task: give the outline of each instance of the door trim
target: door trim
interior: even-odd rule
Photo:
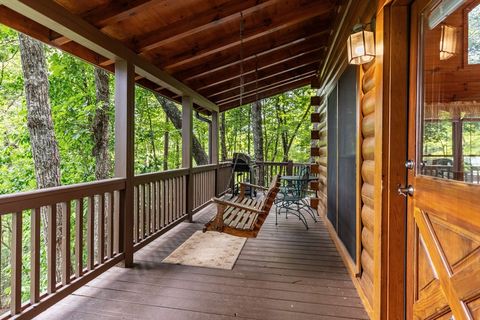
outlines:
[[[376,261],[378,268],[376,291],[377,300],[375,308],[377,319],[405,319],[406,311],[406,283],[405,279],[406,271],[406,225],[407,202],[404,196],[399,195],[397,190],[400,185],[404,185],[407,181],[407,171],[405,165],[407,159],[408,139],[409,68],[410,46],[410,6],[407,1],[398,0],[389,3],[380,9],[378,18],[383,17],[383,57],[379,60],[381,69],[378,101],[382,101],[380,125],[379,131],[381,135],[381,173],[377,173],[381,182],[380,207],[381,209],[379,235],[381,258]]]

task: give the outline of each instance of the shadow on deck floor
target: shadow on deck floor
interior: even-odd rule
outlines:
[[[135,254],[135,267],[131,269],[114,267],[44,312],[36,319],[167,319],[259,319],[292,320],[315,319],[369,319],[339,255],[322,222],[315,223],[309,219],[310,230],[306,231],[302,223],[292,215],[286,220],[284,214],[279,219],[279,225],[275,227],[275,217],[272,211],[257,238],[248,240],[233,270],[221,270],[165,264],[160,262],[197,230],[202,229],[203,225],[213,214],[213,207],[209,206],[194,216],[196,223],[182,223]]]

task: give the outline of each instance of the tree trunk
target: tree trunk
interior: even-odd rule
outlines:
[[[49,97],[49,88],[48,73],[45,55],[43,45],[39,42],[23,34],[19,34],[19,41],[26,99],[27,109],[27,123],[29,132],[37,184],[37,188],[44,188],[60,186],[60,160],[58,146],[55,136],[50,104]],[[57,235],[56,244],[57,266],[62,265],[58,262],[61,262],[62,216],[61,207],[57,205]],[[47,234],[48,216],[46,210],[42,210],[42,218],[44,222],[43,236],[46,244],[48,239]],[[60,270],[57,269],[57,281],[60,277]]]
[[[164,135],[164,146],[163,165],[163,170],[168,170],[168,163],[169,145],[169,132],[166,128],[165,130]],[[166,127],[168,127],[168,115],[166,115],[165,124]]]
[[[108,72],[100,68],[95,68],[94,74],[95,78],[96,96],[96,108],[92,126],[94,145],[92,152],[95,157],[95,176],[97,180],[100,180],[109,178],[110,172],[110,161],[108,149],[109,131],[109,115],[108,113],[110,105],[109,78]]]
[[[252,104],[251,113],[251,125],[253,134],[254,156],[256,161],[260,162],[264,162],[264,143],[263,139],[262,116],[262,107],[261,102],[258,101]],[[258,184],[263,185],[264,183],[264,166],[259,166],[257,181]]]
[[[226,161],[227,157],[226,135],[226,125],[225,112],[222,112],[221,114],[220,131],[220,135],[221,153],[221,157],[222,161]]]
[[[156,97],[166,114],[177,130],[180,130],[182,127],[182,119],[181,114],[177,107],[176,107],[174,103],[163,97],[158,94]],[[192,138],[193,141],[192,146],[192,154],[195,161],[197,165],[204,165],[209,163],[209,158],[196,136],[194,135]]]

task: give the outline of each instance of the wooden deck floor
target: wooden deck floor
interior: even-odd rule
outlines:
[[[232,271],[162,264],[162,260],[193,233],[201,228],[213,212],[212,207],[208,207],[195,216],[196,224],[182,223],[135,254],[135,267],[131,269],[114,267],[43,313],[37,318],[46,320],[61,319],[230,319],[292,319],[296,320],[311,319],[368,319],[367,315],[339,255],[322,222],[314,223],[309,219],[310,230],[306,231],[298,219],[292,216],[286,220],[283,214],[279,220],[279,226],[275,227],[275,215],[271,214],[256,239],[248,240],[235,266]]]

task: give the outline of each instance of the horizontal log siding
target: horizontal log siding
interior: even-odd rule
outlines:
[[[361,88],[361,128],[362,132],[361,161],[360,171],[361,175],[361,219],[362,223],[361,242],[361,267],[362,271],[360,279],[360,284],[366,297],[371,307],[373,305],[374,251],[374,243],[373,239],[374,229],[374,198],[375,154],[375,83],[374,79],[375,69],[375,63],[371,63],[363,66],[361,76],[362,83]]]

